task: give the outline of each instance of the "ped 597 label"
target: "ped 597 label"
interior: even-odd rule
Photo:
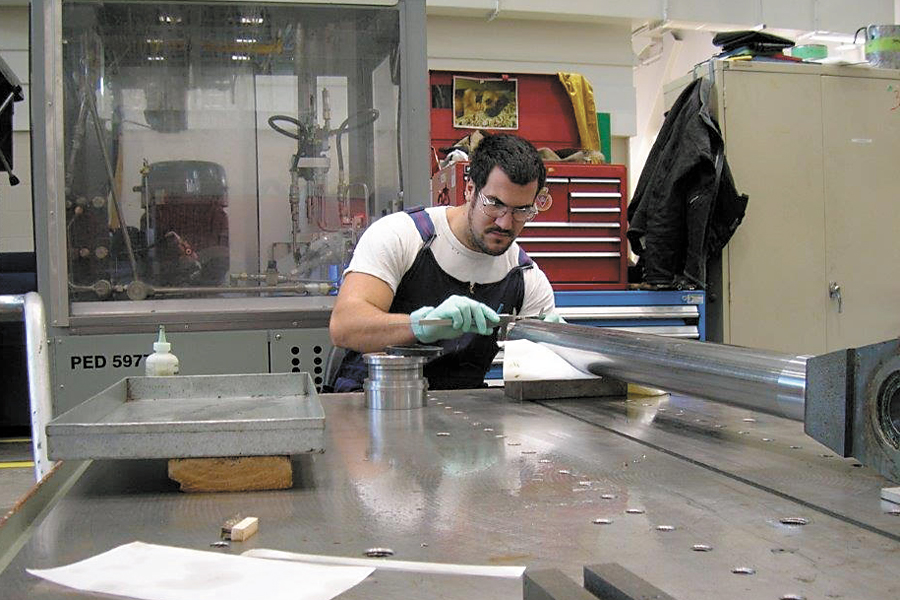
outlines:
[[[82,370],[113,368],[126,368],[139,367],[143,361],[149,354],[115,354],[110,356],[102,355],[78,355],[70,357],[70,370]]]

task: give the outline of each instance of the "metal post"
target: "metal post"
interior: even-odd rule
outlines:
[[[45,425],[52,418],[51,387],[49,348],[43,301],[38,293],[30,292],[24,295],[0,295],[0,321],[10,321],[22,319],[25,327],[26,353],[30,409],[35,476],[40,481],[53,467],[47,456]]]
[[[508,339],[526,339],[546,345],[575,367],[586,372],[700,397],[761,411],[800,421],[804,420],[807,357],[654,335],[567,324],[546,323],[536,320],[522,320],[509,330]]]

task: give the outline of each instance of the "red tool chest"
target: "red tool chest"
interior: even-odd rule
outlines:
[[[555,290],[600,290],[625,289],[627,285],[627,262],[626,219],[627,185],[626,168],[622,165],[605,165],[547,162],[547,186],[552,199],[551,206],[526,225],[517,241],[545,272]],[[438,171],[432,176],[432,205],[463,205],[468,162],[457,162]]]

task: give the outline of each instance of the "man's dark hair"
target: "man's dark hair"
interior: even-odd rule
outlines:
[[[470,176],[477,192],[486,185],[488,176],[498,165],[514,184],[524,185],[536,180],[538,192],[545,185],[546,170],[536,148],[528,141],[518,136],[507,134],[486,135],[470,156]]]

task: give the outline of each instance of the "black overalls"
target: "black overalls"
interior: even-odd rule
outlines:
[[[520,247],[518,264],[501,281],[484,284],[464,282],[450,276],[439,267],[430,247],[435,237],[435,229],[431,218],[421,206],[406,211],[413,220],[425,244],[418,254],[412,266],[402,278],[388,312],[408,314],[423,306],[437,306],[451,295],[468,296],[485,304],[498,312],[508,313],[521,311],[524,299],[524,269],[532,268],[533,262]],[[424,366],[424,374],[429,383],[429,389],[463,389],[484,387],[484,378],[498,350],[495,331],[491,336],[467,333],[455,339],[441,340],[434,344],[443,346],[443,353]],[[367,374],[367,366],[359,352],[348,351],[338,372],[334,387],[335,392],[360,391]]]

